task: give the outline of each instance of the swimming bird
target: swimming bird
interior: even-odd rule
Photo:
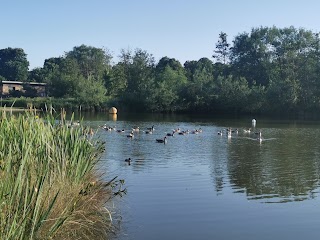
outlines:
[[[133,126],[132,131],[137,132],[139,132],[140,128],[138,127],[134,127]]]
[[[125,162],[127,162],[129,166],[131,163],[131,158],[127,158],[129,159],[125,159]]]
[[[247,129],[242,130],[245,132],[243,133],[250,133],[251,132],[251,128]]]
[[[154,131],[155,129],[154,130],[154,126],[153,124],[151,128],[147,128],[148,131]]]
[[[262,140],[262,135],[261,131],[257,133],[259,135],[257,139],[259,142],[262,142],[263,138]]]
[[[223,135],[223,132],[222,131],[218,131],[218,133],[217,134],[221,136]]]
[[[134,138],[134,135],[133,130],[131,133],[126,136],[129,138]]]
[[[173,137],[175,133],[175,131],[171,132],[173,133],[167,133],[166,136],[172,136]]]
[[[236,130],[233,130],[230,132],[238,134],[238,129],[234,129]]]
[[[232,133],[231,130],[227,132],[227,137],[230,138],[232,137]]]
[[[167,144],[165,143],[167,143],[167,139],[166,136],[162,139],[156,139],[156,142],[161,143]]]

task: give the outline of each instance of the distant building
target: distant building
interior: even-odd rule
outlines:
[[[35,96],[33,97],[45,97],[46,95],[46,83],[30,82],[9,81],[8,81],[4,81],[0,82],[0,92],[1,96],[10,96],[11,93],[17,91],[21,92],[22,94],[26,92],[27,89],[32,89],[34,93]]]

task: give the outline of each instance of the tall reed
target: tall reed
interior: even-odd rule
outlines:
[[[95,174],[94,169],[96,163],[103,150],[103,143],[93,140],[86,128],[81,126],[75,128],[59,123],[50,115],[40,119],[35,113],[22,114],[17,116],[8,115],[4,111],[0,116],[0,239],[105,239],[109,224],[109,211],[103,207],[110,193],[105,184],[101,183]]]

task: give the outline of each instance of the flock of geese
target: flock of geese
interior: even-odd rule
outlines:
[[[102,126],[99,126],[106,131],[115,131],[119,133],[127,133],[126,136],[127,138],[132,139],[136,136],[134,135],[142,132],[146,134],[152,134],[155,130],[155,128],[153,124],[152,127],[147,128],[144,130],[139,130],[141,129],[137,126],[133,127],[129,131],[124,129],[116,129],[116,127],[112,127],[108,126],[106,124]],[[170,132],[166,133],[166,135],[162,138],[155,139],[155,142],[158,143],[166,144],[169,137],[173,137],[177,135],[198,134],[204,132],[201,128],[190,131],[191,130],[183,130],[179,128],[175,129],[174,129]],[[225,129],[224,129],[217,132],[217,135],[222,136],[226,135],[228,139],[231,139],[233,135],[238,135],[240,131],[236,128],[237,129],[233,129],[230,127]],[[252,127],[246,129],[242,129],[243,133],[249,135],[252,133],[258,137],[253,138],[249,138],[255,140],[256,140],[261,143],[263,141],[262,134],[261,130],[257,131],[253,131]],[[128,158],[124,160],[130,165],[132,160],[131,158]],[[252,120],[252,125],[255,130],[255,120]]]
[[[178,135],[197,134],[202,133],[202,129],[201,128],[190,131],[191,130],[182,130],[179,128],[176,129],[172,130],[172,132],[168,132],[164,137],[160,139],[156,139],[157,144],[158,143],[162,143],[166,144],[167,142],[167,137],[173,137],[174,135]],[[142,130],[137,126],[133,127],[130,131],[131,132],[125,136],[128,138],[134,139],[135,133],[143,132],[146,134],[151,134],[155,131],[154,124],[152,127],[145,129],[147,130]],[[238,129],[233,129],[230,127],[226,129],[218,131],[217,134],[221,136],[225,135],[229,138],[231,138],[233,133],[234,134],[238,135],[239,131]],[[117,131],[116,127],[111,127],[103,124],[102,128],[107,131],[115,131],[119,133],[124,133],[127,131],[124,129],[118,129]],[[258,137],[255,139],[261,142],[263,141],[262,134],[261,130],[253,133]],[[252,132],[252,128],[247,128],[249,129],[243,129],[243,132],[249,134]]]
[[[186,135],[190,133],[191,134],[197,134],[202,132],[202,130],[201,128],[190,131],[191,130],[182,130],[179,128],[173,130],[171,130],[173,131],[168,133],[163,137],[165,138],[157,139],[156,140],[157,143],[162,143],[166,144],[167,142],[167,137],[173,137],[175,134],[180,135]],[[136,127],[138,126],[132,128],[129,134],[126,135],[128,139],[129,138],[134,138],[135,134],[136,133],[143,132],[146,134],[153,134],[154,130],[155,130],[154,125],[151,127],[141,131],[139,127]],[[105,125],[103,125],[102,128],[107,131],[115,131],[119,133],[124,133],[127,131],[124,129],[117,130],[116,127],[112,127]]]

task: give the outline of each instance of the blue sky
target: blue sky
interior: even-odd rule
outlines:
[[[24,49],[30,64],[30,69],[43,66],[44,60],[51,57],[63,56],[65,52],[71,51],[74,47],[83,44],[90,46],[109,49],[116,61],[121,49],[129,49],[141,48],[154,56],[156,61],[165,56],[178,59],[182,64],[188,60],[198,60],[202,57],[211,58],[220,31],[227,32],[229,43],[238,33],[249,32],[253,27],[266,26],[275,26],[280,28],[292,26],[318,32],[320,28],[320,1],[314,0],[299,1],[295,0],[271,0],[265,1],[257,0],[105,0],[5,0],[1,0],[0,27],[0,50],[8,47]]]

